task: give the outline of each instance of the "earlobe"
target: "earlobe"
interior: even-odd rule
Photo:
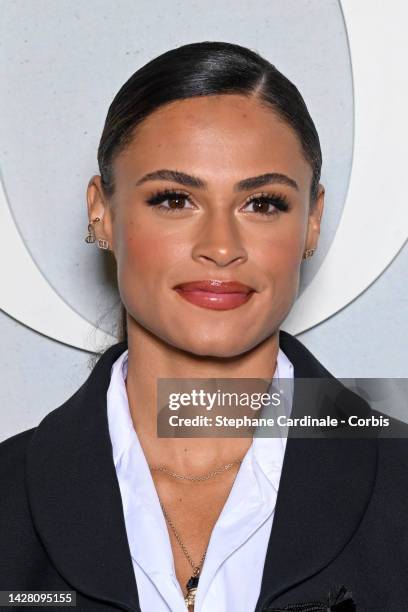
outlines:
[[[89,180],[87,191],[87,204],[89,221],[88,228],[88,234],[84,240],[88,243],[93,243],[96,241],[99,248],[103,250],[109,250],[111,242],[111,227],[110,210],[109,205],[104,196],[101,181],[100,175],[95,175]]]
[[[94,243],[96,239],[95,231],[93,225],[95,223],[100,221],[100,217],[95,217],[88,225],[88,234],[85,238],[85,242],[88,243]]]

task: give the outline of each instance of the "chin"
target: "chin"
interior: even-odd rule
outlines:
[[[213,334],[209,334],[202,338],[198,335],[191,339],[181,342],[179,336],[177,345],[180,349],[191,354],[202,357],[215,358],[229,358],[238,356],[244,353],[251,348],[256,343],[244,342],[242,338],[237,338],[237,334],[230,338]]]

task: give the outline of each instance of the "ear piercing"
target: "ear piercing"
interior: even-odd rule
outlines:
[[[310,258],[308,257],[312,257],[316,249],[312,248],[314,249],[306,249],[303,255],[302,259],[304,260]]]
[[[103,250],[108,250],[109,248],[109,243],[107,240],[103,239],[98,239],[97,244],[98,242],[98,247]]]
[[[96,239],[95,233],[93,228],[92,223],[100,221],[100,217],[96,217],[93,221],[88,224],[88,234],[85,238],[85,242],[88,243],[94,243]]]
[[[85,238],[85,242],[88,243],[94,243],[96,240],[95,229],[94,231],[93,223],[99,222],[101,220],[99,217],[95,217],[88,225],[88,234]],[[108,250],[109,248],[109,242],[105,239],[98,239],[97,242],[98,247],[103,250]]]

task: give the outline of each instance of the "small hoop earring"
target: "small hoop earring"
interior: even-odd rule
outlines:
[[[307,249],[304,253],[302,259],[305,260],[313,256],[314,253],[316,249],[312,248],[314,249]]]

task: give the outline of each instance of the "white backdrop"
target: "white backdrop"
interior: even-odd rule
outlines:
[[[328,193],[318,253],[304,265],[300,295],[283,328],[297,335],[335,375],[347,377],[378,376],[407,376],[406,356],[407,248],[400,250],[408,235],[408,215],[400,180],[404,176],[408,97],[405,66],[407,52],[402,29],[408,13],[403,1],[393,0],[392,12],[382,2],[321,0],[258,1],[256,7],[225,0],[208,10],[209,2],[117,2],[114,10],[108,1],[48,2],[3,2],[2,49],[1,143],[2,191],[0,195],[1,256],[0,331],[2,335],[0,409],[0,440],[37,423],[41,417],[67,398],[87,376],[88,353],[114,341],[110,333],[118,313],[114,280],[103,254],[83,243],[87,223],[85,193],[88,177],[96,171],[96,149],[108,105],[121,84],[141,65],[165,49],[198,40],[229,40],[257,49],[293,80],[302,91],[321,136],[324,160],[323,179]]]

